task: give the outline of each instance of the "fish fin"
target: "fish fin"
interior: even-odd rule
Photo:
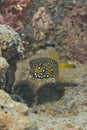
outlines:
[[[59,61],[59,57],[57,52],[50,52],[49,54],[50,58],[51,58],[57,61],[58,59]]]
[[[59,62],[59,68],[74,68],[77,67],[73,64],[65,63],[61,62],[60,64]]]
[[[59,75],[55,78],[56,80],[57,81],[58,81],[62,79],[61,75]]]
[[[62,78],[62,73],[60,69],[58,73],[58,74],[55,78],[56,81],[60,81],[64,78]]]
[[[55,79],[56,83],[57,82],[65,83],[66,82],[64,78],[65,77],[63,77],[61,72],[59,72],[59,74]]]

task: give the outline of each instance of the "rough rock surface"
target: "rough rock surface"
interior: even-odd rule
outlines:
[[[9,68],[9,65],[5,58],[0,56],[0,88],[4,88],[6,84],[6,74],[5,76],[8,66]]]
[[[0,73],[8,67],[9,65],[6,60],[5,58],[0,56]]]
[[[84,75],[87,75],[87,65],[83,65],[86,63],[87,64],[87,36],[86,38],[87,32],[87,28],[86,30],[87,24],[87,2],[83,3],[85,0],[76,0],[76,1],[72,0],[35,0],[29,9],[31,13],[30,17],[29,15],[30,21],[26,22],[25,34],[27,31],[32,32],[24,39],[29,43],[28,47],[32,53],[36,52],[36,53],[29,55],[26,60],[20,61],[17,65],[16,78],[15,80],[16,86],[14,90],[17,92],[18,96],[22,98],[28,105],[33,105],[33,100],[34,96],[37,96],[37,107],[36,105],[29,107],[29,113],[28,111],[30,122],[31,122],[32,118],[38,126],[39,130],[87,130],[87,76],[84,77]],[[64,61],[71,60],[69,61],[75,60],[76,68],[72,70],[73,69],[64,69],[62,75],[66,82],[60,82],[53,79],[48,79],[43,80],[39,79],[35,79],[30,75],[29,70],[29,60],[40,57],[47,56],[49,57],[49,53],[48,47],[42,50],[38,46],[43,44],[53,46],[50,51],[53,52],[53,48],[56,48],[61,57],[60,59]],[[10,103],[6,103],[7,97],[5,97],[5,104],[1,98],[0,102],[2,102],[1,107],[1,114],[4,115],[0,119],[1,130],[8,128],[6,123],[6,119],[10,122],[10,119],[13,119],[13,122],[9,123],[8,124],[10,130],[15,130],[13,124],[18,125],[19,130],[26,126],[25,119],[29,122],[27,117],[25,117],[25,112],[26,114],[27,108],[23,104],[17,103],[13,101]],[[9,50],[5,53],[6,46],[1,46],[4,55],[8,54],[7,57],[13,56],[19,53],[13,53],[12,48],[7,49]],[[52,18],[53,25],[50,29],[49,22]],[[14,74],[13,68],[16,68],[13,66],[14,62],[13,62],[11,67]],[[64,17],[60,21],[60,15]],[[38,129],[36,126],[32,129],[36,130]],[[28,125],[32,127],[33,123],[29,123],[30,125]],[[68,5],[63,5],[69,1]],[[48,28],[45,29],[42,24]],[[27,130],[32,128],[26,127]],[[2,40],[3,40],[4,36],[1,36]],[[81,65],[76,61],[80,61]],[[8,114],[11,118],[7,118]],[[77,1],[82,2],[82,3],[78,3]],[[33,18],[33,27],[32,24],[32,20]],[[8,86],[9,90],[12,89]],[[74,87],[74,83],[78,83],[75,85]],[[2,98],[3,95],[0,93]],[[34,36],[32,31],[34,31]],[[13,61],[15,59],[12,57]],[[11,73],[9,71],[8,75]],[[37,51],[32,51],[32,50],[36,50]],[[32,37],[34,38],[32,41]],[[16,119],[18,119],[17,121],[16,123]],[[46,33],[46,40],[45,38]],[[38,53],[37,49],[39,50]],[[12,78],[12,76],[9,77]],[[33,16],[32,14],[33,11]],[[35,42],[36,39],[36,44]],[[47,20],[48,17],[48,21]],[[8,109],[8,113],[7,112]]]
[[[6,129],[11,130],[36,130],[37,126],[35,126],[35,124],[32,119],[29,119],[28,115],[27,117],[28,108],[27,106],[21,103],[14,102],[9,95],[2,90],[0,90],[0,130],[8,130]]]
[[[34,29],[34,38],[35,36],[37,40],[39,38],[40,39],[44,39],[45,37],[45,33],[50,27],[53,23],[50,17],[50,16],[44,6],[43,7],[39,7],[37,12],[35,14],[32,20],[33,21],[33,25],[32,25]]]
[[[7,69],[6,73],[5,77],[6,75],[6,87],[5,85],[6,91],[10,92],[12,91],[12,87],[15,79],[16,63],[19,59],[23,59],[24,57],[24,47],[23,47],[21,39],[18,33],[13,30],[10,26],[4,24],[0,24],[0,45],[1,55],[8,61],[9,65],[8,69]]]
[[[17,103],[13,101],[12,100],[7,93],[6,93],[2,90],[0,90],[0,126],[1,130],[7,130],[5,129],[14,130],[26,130],[24,129],[33,130],[73,130],[87,130],[87,77],[86,75],[83,79],[81,84],[75,88],[71,89],[68,90],[65,94],[60,100],[42,104],[42,105],[39,104],[36,108],[37,111],[32,111],[34,110],[32,107],[28,109],[28,107],[21,103]],[[28,118],[27,116],[28,114]]]
[[[83,63],[87,64],[87,37],[86,38],[87,28],[86,30],[87,26],[87,1],[82,4],[79,2],[72,3],[72,2],[68,4],[66,8],[64,9],[63,16],[63,22],[62,20],[63,29],[64,29],[62,33],[65,32],[65,35],[63,41],[65,41],[67,47],[68,57],[78,61],[81,63]]]
[[[64,78],[65,82],[55,81],[55,79],[43,79],[45,80],[38,79],[34,79],[30,74],[28,70],[29,70],[29,60],[33,59],[32,58],[45,56],[45,55],[49,57],[49,52],[54,51],[56,50],[52,48],[45,50],[41,50],[37,53],[31,57],[29,55],[28,58],[26,60],[18,62],[17,67],[15,85],[16,83],[16,88],[15,88],[17,92],[19,91],[20,96],[26,100],[23,95],[28,96],[30,95],[31,98],[27,98],[29,99],[27,103],[30,102],[33,104],[31,99],[35,98],[32,92],[34,90],[35,93],[38,98],[37,105],[33,107],[29,107],[29,116],[32,120],[33,118],[38,125],[39,129],[40,130],[82,130],[86,130],[87,126],[87,121],[86,123],[87,117],[87,104],[86,106],[87,98],[87,84],[87,77],[85,77],[83,76],[87,74],[87,66],[85,65],[76,64],[76,68],[74,69],[66,69],[62,71],[62,75],[60,75]],[[30,84],[33,83],[33,86]],[[73,84],[77,83],[76,84],[76,85]],[[34,87],[33,89],[31,88]]]
[[[24,48],[22,44],[21,39],[17,32],[16,32],[9,26],[4,24],[0,24],[0,46],[2,53],[2,54],[7,60],[11,60],[11,59],[16,57],[14,56],[18,56],[18,58],[21,54],[21,57],[24,57]]]
[[[37,108],[37,114],[31,113],[29,113],[29,117],[34,118],[39,127],[39,130],[87,130],[87,76],[81,81],[83,81],[80,85],[75,88],[72,89],[65,93],[65,95],[58,101],[54,101],[50,103],[47,103],[42,105],[38,105]]]

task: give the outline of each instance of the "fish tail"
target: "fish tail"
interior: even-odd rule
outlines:
[[[74,64],[64,63],[59,63],[59,67],[62,68],[75,68],[76,66]]]

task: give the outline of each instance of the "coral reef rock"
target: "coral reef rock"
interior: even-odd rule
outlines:
[[[66,91],[64,96],[59,100],[58,101],[54,101],[52,102],[39,105],[38,106],[38,114],[30,113],[29,112],[29,117],[33,117],[31,118],[36,119],[36,123],[38,124],[39,130],[87,130],[87,76],[85,76],[82,80],[80,84],[76,87],[71,89],[68,89],[68,91]]]
[[[0,130],[8,130],[6,129],[11,130],[36,130],[36,129],[38,130],[37,126],[36,126],[34,121],[28,117],[27,118],[28,107],[25,105],[21,103],[18,103],[12,100],[10,96],[2,90],[0,90]]]
[[[6,60],[5,58],[1,57],[0,58],[0,88],[4,88],[6,83],[6,76],[5,76],[7,69],[9,66],[9,65]]]
[[[51,27],[53,23],[51,19],[49,14],[47,12],[45,8],[46,7],[39,7],[38,11],[36,12],[32,20],[33,22],[32,27],[33,25],[34,30],[34,34],[35,38],[44,39],[45,37],[45,32]]]
[[[66,35],[65,36],[65,40],[64,40],[68,47],[68,52],[71,58],[80,62],[80,63],[84,63],[87,64],[87,41],[86,43],[87,39],[86,35],[87,31],[87,7],[86,9],[87,5],[87,2],[83,3],[83,4],[79,2],[73,3],[72,1],[71,4],[70,2],[64,10],[63,15],[63,20],[62,22],[64,30],[63,31],[65,30]]]
[[[0,57],[0,73],[8,67],[9,65],[4,57]]]
[[[16,58],[19,57],[19,58],[22,57],[20,58],[24,57],[24,47],[23,47],[21,39],[17,32],[16,32],[9,26],[4,24],[0,24],[0,46],[3,57],[4,57],[8,60],[10,60],[16,57]]]

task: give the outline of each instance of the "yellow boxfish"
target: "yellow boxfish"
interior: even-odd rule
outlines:
[[[75,65],[74,64],[64,63],[59,63],[58,60],[58,56],[54,53],[50,53],[50,58],[48,57],[44,57],[33,59],[29,61],[30,69],[30,71],[33,77],[36,78],[42,79],[45,78],[54,78],[58,77],[59,73],[59,68],[75,68]]]

